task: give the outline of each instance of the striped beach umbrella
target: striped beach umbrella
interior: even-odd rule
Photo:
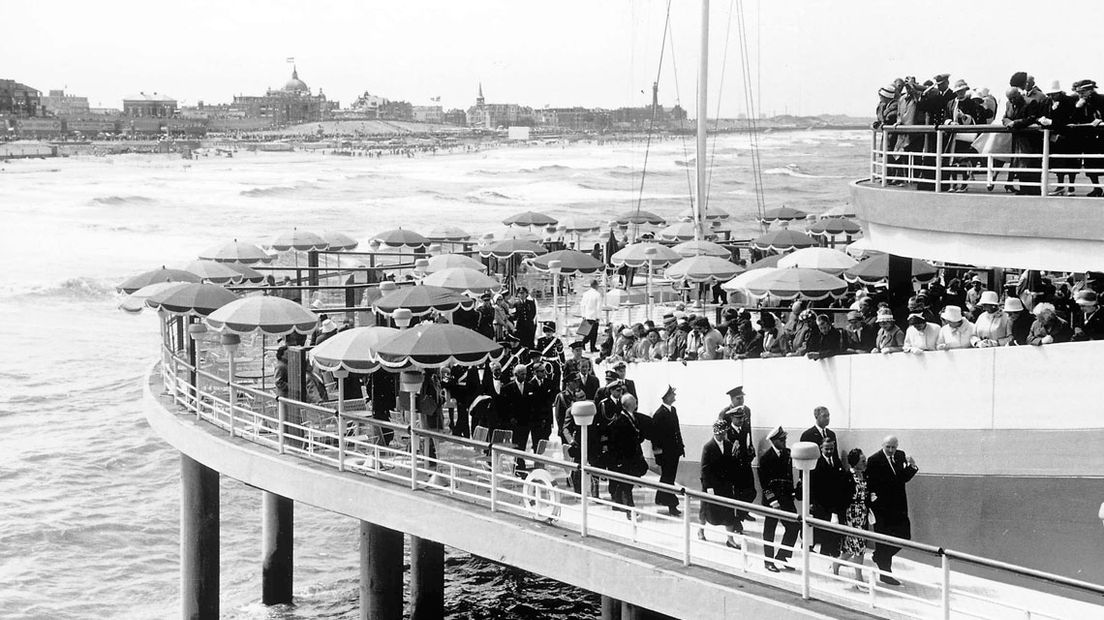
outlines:
[[[464,267],[453,267],[431,273],[423,278],[421,284],[425,286],[435,286],[454,291],[478,295],[487,292],[495,292],[502,289],[502,284],[495,278],[486,274],[481,271]]]
[[[472,238],[471,234],[464,230],[454,226],[440,226],[431,230],[425,237],[433,241],[441,241],[452,242],[468,240]]]
[[[667,278],[679,281],[688,281],[694,283],[728,281],[745,269],[723,258],[708,256],[695,256],[689,258],[685,258],[667,268],[664,273]]]
[[[648,224],[656,226],[666,224],[666,219],[659,215],[645,210],[633,210],[618,215],[613,221],[619,224],[630,224],[637,225]]]
[[[728,219],[730,215],[729,213],[723,210],[715,208],[711,206],[707,206],[703,218],[704,221],[720,221]],[[681,213],[680,216],[684,219],[693,220],[694,216],[694,210],[691,208]]]
[[[249,267],[238,263],[223,263],[210,260],[198,260],[191,262],[186,269],[197,276],[204,282],[216,284],[238,284],[246,280],[247,278],[242,268],[247,269],[259,279],[249,279],[256,282],[264,279],[264,275]]]
[[[550,271],[550,262],[559,260],[561,272],[565,274],[584,273],[593,273],[603,268],[605,263],[588,254],[573,250],[560,250],[542,255],[528,260],[528,264],[539,271],[545,272]]]
[[[827,218],[823,218],[808,226],[807,231],[809,235],[821,237],[831,237],[841,235],[856,235],[861,231],[861,227],[855,222],[849,219],[841,217],[831,217]]]
[[[507,226],[524,226],[522,227],[536,226],[543,227],[556,225],[558,220],[543,213],[531,211],[527,211],[518,213],[504,219],[503,224]]]
[[[145,302],[147,306],[173,315],[205,317],[222,307],[239,299],[238,295],[217,284],[194,283],[187,283],[150,295]]]
[[[377,353],[382,365],[391,368],[403,368],[409,366],[425,369],[454,365],[470,366],[483,364],[501,356],[503,350],[500,345],[475,331],[464,327],[442,323],[422,323],[403,331],[378,346]]]
[[[200,278],[188,270],[172,269],[162,266],[161,268],[152,270],[130,277],[117,286],[117,290],[128,294],[133,293],[148,285],[164,282],[200,282]]]
[[[660,230],[657,235],[664,239],[683,241],[695,239],[695,226],[693,222],[680,222],[668,226]],[[703,231],[704,238],[709,239],[715,236],[707,227]]]
[[[849,282],[859,282],[870,285],[883,285],[888,282],[889,254],[880,254],[859,262],[843,272],[843,278]],[[911,274],[913,279],[920,281],[931,280],[937,273],[937,269],[925,261],[918,259],[911,259]]]
[[[798,209],[783,206],[765,210],[761,218],[759,218],[761,222],[766,223],[777,221],[788,221],[806,218],[809,214]]]
[[[595,232],[601,229],[601,223],[594,219],[583,216],[569,216],[559,221],[557,227],[569,233],[578,233]]]
[[[857,261],[839,250],[819,247],[811,247],[797,250],[779,259],[776,266],[785,268],[796,267],[816,269],[833,275],[837,275],[856,265]]]
[[[378,241],[380,245],[394,248],[421,249],[430,246],[430,240],[415,231],[398,228],[399,229],[390,230],[379,233],[373,237],[373,240]]]
[[[468,256],[459,254],[443,254],[428,258],[428,265],[426,269],[427,273],[434,273],[441,270],[451,268],[462,267],[479,271],[486,271],[486,266],[481,262]]]
[[[818,242],[810,236],[800,232],[787,229],[777,229],[769,232],[753,240],[750,245],[757,250],[766,251],[786,252],[797,249],[818,246]]]
[[[629,245],[619,250],[612,255],[611,260],[612,264],[619,266],[624,265],[635,268],[644,266],[650,263],[654,267],[662,267],[679,261],[683,258],[672,249],[657,243],[647,242],[642,242]]]
[[[329,338],[309,352],[313,363],[323,370],[331,372],[342,369],[354,373],[371,373],[380,367],[377,351],[379,345],[394,337],[399,333],[398,329],[382,326],[366,326],[343,331]]]
[[[360,243],[357,240],[346,234],[338,231],[324,231],[319,234],[327,245],[327,249],[337,251],[350,251],[356,249]]]
[[[270,336],[282,336],[293,332],[305,335],[314,330],[318,323],[316,315],[296,302],[280,297],[261,295],[256,295],[236,300],[212,312],[206,319],[207,324],[215,330],[243,334],[258,332]]]
[[[548,251],[543,246],[537,243],[520,239],[507,239],[493,242],[480,251],[481,256],[487,257],[491,256],[501,259],[506,259],[515,256],[534,256],[546,253]]]
[[[778,268],[753,279],[743,286],[750,296],[759,298],[771,296],[787,300],[795,299],[816,300],[839,297],[847,290],[847,283],[839,278],[816,269],[800,268]]]
[[[275,238],[269,245],[274,249],[280,251],[287,251],[292,250],[299,251],[326,250],[329,246],[328,242],[319,235],[309,231],[294,228],[290,231],[284,232]]]
[[[687,257],[703,255],[724,258],[730,257],[732,253],[729,249],[719,244],[710,241],[702,240],[690,240],[675,245],[671,248],[681,256]]]
[[[151,296],[183,286],[192,283],[178,282],[158,282],[147,285],[131,293],[121,300],[117,307],[122,310],[132,313],[137,313],[146,307],[146,300]]]
[[[199,254],[199,259],[211,260],[219,262],[235,262],[247,264],[266,263],[273,261],[274,257],[255,244],[239,241],[235,238],[232,242],[210,247]]]
[[[375,312],[384,316],[391,316],[396,310],[403,309],[409,310],[413,316],[424,316],[434,311],[449,313],[461,308],[469,309],[475,306],[475,300],[454,291],[436,286],[418,285],[400,288],[385,295],[374,301],[372,305]]]

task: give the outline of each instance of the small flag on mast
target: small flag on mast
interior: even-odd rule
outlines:
[[[286,62],[290,64],[295,62],[295,58],[293,57],[288,57],[286,61]]]

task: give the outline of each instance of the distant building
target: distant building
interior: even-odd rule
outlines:
[[[131,118],[170,118],[176,115],[177,109],[177,101],[171,97],[155,92],[151,94],[142,92],[129,96],[123,99],[123,116]]]
[[[280,90],[269,89],[263,96],[235,96],[228,113],[230,117],[249,119],[265,119],[274,124],[283,125],[328,120],[341,105],[335,101],[329,101],[320,88],[316,96],[299,77],[295,66],[291,78]]]
[[[82,117],[89,114],[89,105],[87,97],[71,95],[66,95],[64,90],[50,90],[49,95],[41,97],[41,103],[45,113],[59,117]]]
[[[41,115],[41,95],[40,91],[21,83],[8,79],[0,79],[0,115],[9,115],[17,117],[33,117]]]
[[[602,131],[608,128],[611,121],[609,112],[601,109],[589,109],[581,107],[559,108],[548,107],[535,112],[539,123],[545,126],[570,131]]]
[[[467,115],[465,111],[458,108],[454,108],[443,114],[442,121],[446,124],[457,126],[465,126],[467,122]]]
[[[534,125],[533,109],[515,104],[489,104],[485,102],[481,85],[480,83],[475,105],[470,107],[467,111],[467,126],[490,129],[495,129],[499,127],[508,127],[514,125]]]
[[[413,106],[413,120],[418,122],[433,123],[442,123],[444,115],[442,106],[438,105],[433,105],[429,106]]]
[[[380,108],[387,102],[386,98],[369,93],[366,91],[361,95],[351,104],[350,109],[354,111],[358,116],[373,119],[379,118]]]

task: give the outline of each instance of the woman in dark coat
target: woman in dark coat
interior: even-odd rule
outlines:
[[[703,448],[700,461],[701,467],[700,478],[703,491],[724,498],[735,499],[733,480],[735,466],[730,443],[726,439],[730,423],[722,419],[713,423],[713,438],[707,442]],[[702,526],[706,524],[723,526],[730,532],[736,532],[740,525],[733,508],[705,501],[701,501],[700,505],[699,522]],[[731,534],[725,544],[730,547],[739,548]],[[704,527],[699,527],[698,537],[701,541],[706,539]]]

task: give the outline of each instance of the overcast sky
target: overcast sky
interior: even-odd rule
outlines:
[[[391,2],[360,0],[180,0],[176,2],[56,0],[52,2],[4,2],[0,15],[5,25],[0,36],[0,78],[15,79],[43,91],[65,87],[69,93],[87,96],[93,106],[120,107],[123,96],[140,91],[166,93],[185,103],[230,101],[235,94],[262,94],[267,87],[280,88],[290,75],[289,57],[294,57],[301,77],[316,93],[319,88],[346,107],[362,91],[423,105],[438,95],[444,108],[471,106],[481,81],[488,102],[544,106],[620,107],[647,103],[658,66],[667,1],[651,0],[450,0]],[[877,88],[900,74],[925,79],[941,71],[1002,93],[1012,72],[1022,69],[1036,75],[1041,86],[1059,78],[1065,87],[1078,78],[1104,79],[1100,25],[1104,3],[1085,0],[1055,2],[1051,5],[1015,0],[994,1],[744,0],[751,70],[762,75],[753,82],[765,113],[873,115]],[[712,0],[710,116],[715,114],[719,94],[721,116],[734,116],[745,110],[737,22],[733,0]],[[660,81],[661,102],[669,106],[678,99],[694,114],[701,4],[696,0],[674,0],[671,13],[674,54],[669,43]]]

